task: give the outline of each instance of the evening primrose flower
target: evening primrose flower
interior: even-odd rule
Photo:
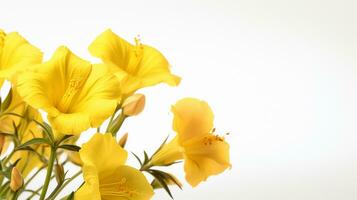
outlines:
[[[115,76],[108,73],[106,66],[102,65],[93,65],[86,61],[78,57],[65,47],[59,47],[49,61],[32,67],[33,71],[20,74],[17,80],[17,87],[20,95],[27,103],[35,108],[44,110],[47,114],[48,119],[54,129],[63,134],[73,134],[77,135],[83,131],[91,127],[97,127],[114,112],[117,105],[120,94],[119,82]]]
[[[92,200],[145,200],[150,199],[153,195],[153,190],[144,175],[138,170],[128,166],[124,165],[127,158],[127,152],[121,147],[117,143],[111,134],[104,134],[97,133],[85,144],[84,144],[79,152],[83,165],[82,169],[84,178],[84,183],[75,194],[75,200],[91,199]]]
[[[171,108],[174,115],[173,124],[173,128],[177,134],[175,138],[170,142],[164,145],[162,149],[153,156],[149,164],[153,166],[167,165],[181,159],[184,159],[184,168],[186,175],[186,179],[191,186],[195,187],[201,182],[206,180],[209,176],[218,174],[230,167],[229,154],[229,146],[227,142],[225,142],[224,138],[212,133],[213,127],[213,113],[207,102],[192,98],[186,98],[179,101]]]
[[[135,46],[129,43],[114,33],[109,29],[98,36],[89,47],[89,50],[92,55],[99,58],[110,67],[110,71],[114,73],[123,82],[122,87],[122,92],[125,97],[129,96],[137,90],[144,87],[155,85],[159,83],[166,83],[172,86],[177,86],[181,78],[171,73],[169,64],[165,57],[156,49],[147,45],[142,45],[138,39],[135,40]]]
[[[42,59],[42,55],[41,51],[37,48],[28,43],[28,41],[18,34],[19,33],[14,32],[7,34],[0,29],[0,87],[2,86],[4,79],[11,80],[17,72],[22,71],[30,65],[40,63]]]

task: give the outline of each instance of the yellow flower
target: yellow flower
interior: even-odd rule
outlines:
[[[65,47],[59,47],[51,59],[45,63],[34,66],[32,71],[20,74],[17,81],[17,87],[20,95],[27,103],[35,108],[44,110],[48,115],[48,119],[54,129],[63,134],[77,134],[91,127],[97,127],[115,111],[120,94],[119,83],[115,76],[108,73],[105,65],[92,65],[88,62],[79,58],[71,52]]]
[[[93,136],[89,142],[83,145],[80,151],[80,157],[83,163],[82,169],[85,182],[79,190],[75,194],[75,199],[78,200],[88,199],[95,200],[145,200],[150,199],[153,195],[153,190],[144,175],[138,170],[128,166],[124,165],[127,158],[127,152],[121,147],[117,143],[113,137],[109,134],[102,135],[98,133]]]
[[[30,151],[25,150],[23,151],[16,151],[11,158],[11,161],[14,162],[19,159],[20,159],[16,166],[20,170],[24,177],[25,177],[35,168],[43,166],[43,161],[39,158],[38,154],[43,156],[43,157],[48,159],[50,152],[50,146],[43,144],[39,144],[35,145],[30,145],[37,153]],[[42,130],[37,123],[32,120],[42,123],[42,118],[40,113],[35,109],[27,105],[27,109],[24,115],[24,118],[22,118],[19,125],[18,130],[19,137],[22,144],[34,138],[44,138]]]
[[[137,44],[133,45],[121,38],[110,30],[107,30],[97,37],[89,47],[89,50],[92,55],[99,58],[110,67],[110,69],[122,82],[122,92],[125,97],[129,96],[137,90],[141,88],[154,85],[160,83],[166,83],[173,86],[177,86],[180,81],[180,77],[171,74],[169,64],[165,57],[156,49],[147,45],[142,45],[139,40],[135,39]]]
[[[192,98],[186,98],[177,102],[172,108],[172,112],[174,113],[173,128],[176,131],[177,135],[172,141],[165,145],[158,153],[154,155],[150,163],[152,165],[165,165],[184,158],[184,168],[186,175],[186,179],[191,186],[195,187],[201,182],[206,180],[209,176],[218,174],[222,172],[230,166],[229,155],[229,145],[225,142],[224,138],[212,133],[214,116],[212,110],[206,102]]]
[[[0,29],[0,87],[2,86],[4,79],[11,80],[16,73],[25,68],[29,65],[40,63],[42,59],[42,55],[41,51],[27,42],[22,36],[15,32],[7,34]]]
[[[19,123],[21,119],[20,117],[12,115],[9,115],[9,113],[13,113],[22,116],[26,108],[26,105],[21,98],[15,88],[12,88],[10,91],[6,100],[2,102],[3,106],[5,105],[8,100],[9,102],[7,108],[2,111],[0,115],[0,132],[9,133],[13,133],[14,129],[13,125],[15,124],[17,126]]]

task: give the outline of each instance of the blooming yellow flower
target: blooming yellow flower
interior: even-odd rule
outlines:
[[[17,87],[20,95],[27,103],[35,108],[44,110],[48,115],[48,119],[54,129],[63,134],[77,134],[91,127],[97,127],[115,111],[120,94],[119,82],[114,75],[108,73],[106,65],[93,65],[86,61],[79,58],[71,52],[65,47],[59,47],[50,60],[44,63],[31,67],[34,70],[20,74],[17,80]]]
[[[127,158],[127,152],[121,147],[117,143],[113,137],[109,134],[105,134],[105,135],[97,133],[92,137],[90,141],[83,145],[80,151],[80,157],[83,163],[82,169],[85,183],[82,186],[75,194],[75,199],[78,200],[88,199],[95,200],[145,200],[150,199],[153,195],[153,190],[144,175],[138,170],[128,166],[124,165]]]
[[[43,165],[44,165],[40,159],[38,155],[42,155],[43,157],[48,159],[50,152],[50,146],[43,144],[30,145],[37,153],[31,151],[25,150],[27,151],[16,151],[11,158],[11,161],[14,162],[19,159],[20,159],[16,166],[21,172],[24,177],[25,177],[34,169]],[[42,130],[37,123],[32,120],[42,123],[42,118],[40,113],[35,109],[29,106],[28,105],[23,118],[21,120],[18,129],[19,139],[22,144],[34,138],[43,138],[43,134]]]
[[[173,128],[176,131],[177,135],[172,141],[165,145],[158,153],[154,155],[150,163],[152,165],[165,165],[184,158],[184,168],[186,175],[186,179],[193,187],[206,180],[209,176],[218,174],[222,172],[230,166],[229,157],[229,146],[227,142],[225,142],[224,138],[212,133],[214,116],[212,110],[206,102],[192,98],[186,98],[177,102],[172,108],[172,112],[174,113]]]
[[[0,87],[2,86],[4,79],[11,80],[18,71],[23,69],[30,65],[40,63],[42,59],[42,55],[41,51],[27,42],[22,36],[15,32],[7,34],[0,29]]]
[[[110,30],[107,30],[99,35],[89,47],[89,51],[93,56],[101,58],[103,62],[107,64],[112,72],[122,81],[122,92],[125,97],[129,96],[137,90],[141,88],[154,85],[160,83],[166,83],[173,86],[179,85],[180,77],[171,74],[169,64],[165,57],[156,49],[147,45],[142,45],[139,40],[135,40],[137,44],[133,45],[121,38]]]

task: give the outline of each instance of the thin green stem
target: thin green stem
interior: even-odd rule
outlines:
[[[44,166],[40,168],[26,181],[25,185],[24,183],[24,188],[26,188],[29,183],[44,169],[45,169],[45,166]]]
[[[33,194],[26,199],[29,200],[30,200],[36,195],[40,196],[39,191],[40,193],[40,190],[44,187],[42,186],[40,187],[31,193]]]
[[[58,190],[53,191],[51,195],[47,198],[50,200],[55,200],[55,199],[60,192],[71,182],[80,175],[82,174],[82,171],[80,170],[69,179],[61,185],[62,186],[58,188]]]
[[[4,163],[5,166],[8,162],[9,162],[11,158],[14,154],[15,153],[15,149],[11,151],[11,152],[6,158],[3,163]]]
[[[51,152],[49,162],[48,164],[46,177],[45,182],[43,186],[42,192],[41,193],[40,200],[44,200],[45,199],[47,190],[51,179],[51,175],[53,170],[54,162],[56,158],[56,148],[52,147],[51,148]]]
[[[127,117],[127,116],[123,114],[125,113],[120,113],[120,115],[115,119],[114,124],[110,128],[109,133],[110,131],[115,139],[117,134],[117,133],[121,127],[123,123]]]

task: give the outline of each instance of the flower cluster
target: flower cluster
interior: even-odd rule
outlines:
[[[125,148],[128,134],[118,137],[118,133],[124,121],[141,113],[145,106],[145,95],[136,92],[140,89],[162,83],[177,87],[181,78],[172,74],[168,60],[157,49],[143,44],[137,39],[131,44],[109,30],[103,31],[88,47],[90,54],[100,59],[102,63],[91,63],[79,57],[64,46],[59,47],[48,61],[42,61],[42,52],[17,33],[6,33],[0,30],[0,88],[5,80],[11,83],[11,88],[4,100],[0,100],[0,150],[1,154],[0,171],[0,199],[36,198],[42,200],[58,199],[59,195],[65,195],[64,199],[95,200],[146,200],[152,198],[155,189],[163,189],[172,197],[170,186],[175,185],[181,188],[182,184],[174,175],[163,170],[166,167],[183,162],[185,178],[191,186],[195,187],[210,176],[218,174],[230,167],[229,154],[229,145],[222,136],[217,135],[213,124],[214,116],[212,110],[206,102],[193,98],[183,98],[172,106],[173,120],[173,129],[176,135],[170,142],[167,138],[150,157],[145,150],[143,159],[133,153],[140,165],[136,168],[125,163],[129,155]],[[84,182],[68,194],[63,194],[63,189],[72,181],[82,175]],[[78,146],[77,141],[81,134],[87,134],[89,128],[96,128],[97,132],[84,145]],[[30,188],[29,183],[37,178],[43,185],[37,188]],[[81,168],[77,173],[67,172],[67,167],[74,164]],[[55,189],[48,189],[51,182],[56,184]]]

